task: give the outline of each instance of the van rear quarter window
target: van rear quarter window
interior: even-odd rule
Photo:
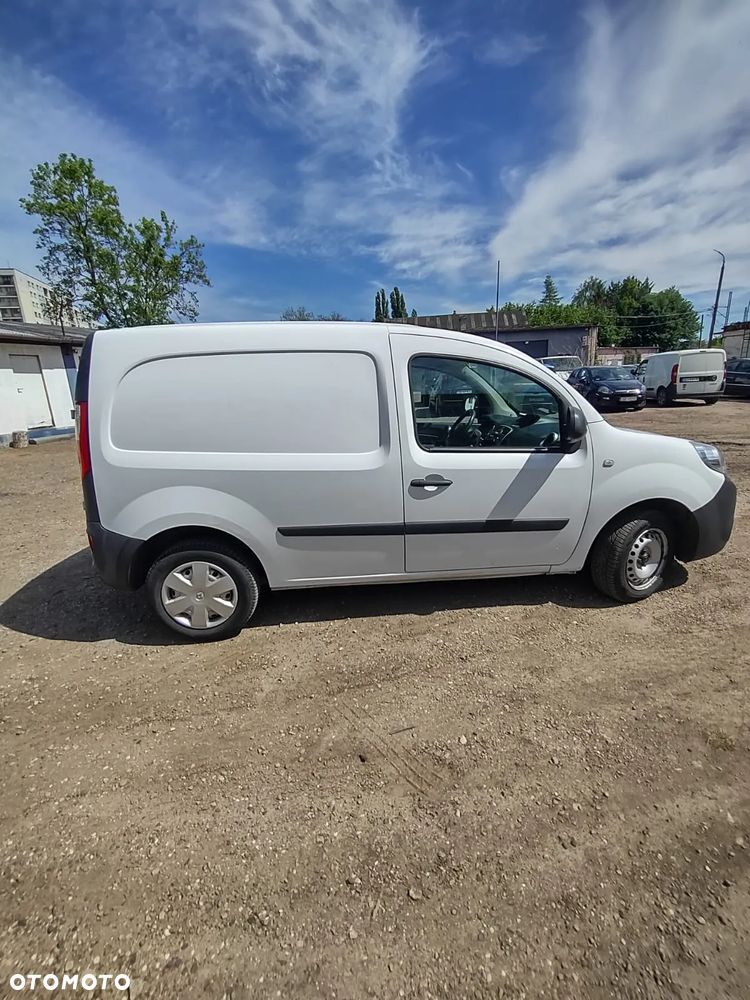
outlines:
[[[375,451],[380,445],[379,400],[374,358],[359,352],[251,352],[230,354],[168,357],[152,360],[130,370],[117,387],[111,413],[110,434],[113,447],[129,451],[324,454],[354,454]]]

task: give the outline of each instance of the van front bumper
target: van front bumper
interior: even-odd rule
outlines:
[[[105,528],[99,522],[87,522],[87,531],[94,564],[100,576],[107,584],[118,589],[136,589],[141,584],[137,571],[139,554],[144,544],[142,540],[120,535]]]
[[[688,552],[680,553],[680,557],[687,561],[705,558],[722,550],[728,541],[732,532],[736,502],[736,487],[729,478],[725,477],[723,484],[715,496],[704,506],[693,512],[693,516],[695,528],[694,541]]]

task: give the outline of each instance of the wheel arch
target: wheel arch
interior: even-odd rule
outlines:
[[[673,499],[662,497],[637,501],[621,509],[606,522],[595,535],[588,549],[586,564],[590,561],[592,552],[599,539],[604,535],[609,533],[616,522],[635,516],[640,512],[649,511],[658,511],[667,517],[675,526],[675,536],[674,543],[675,555],[682,560],[689,560],[697,547],[698,539],[698,527],[694,514],[683,504]]]
[[[197,539],[218,543],[231,548],[245,561],[258,576],[258,582],[264,589],[268,589],[268,575],[259,557],[247,544],[231,533],[220,529],[198,525],[181,525],[166,529],[152,536],[140,546],[131,571],[131,579],[134,586],[138,587],[143,584],[150,567],[163,552],[182,541]]]

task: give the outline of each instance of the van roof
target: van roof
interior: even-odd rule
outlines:
[[[688,355],[706,353],[725,353],[723,348],[707,347],[705,348],[687,349],[681,350],[677,349],[669,351],[655,353],[642,360],[648,361],[652,358],[660,357],[666,355]]]
[[[475,345],[483,342],[501,351],[526,360],[538,361],[511,345],[485,337],[440,328],[419,326],[410,324],[343,321],[246,321],[203,323],[199,321],[187,324],[168,324],[157,326],[103,329],[97,332],[97,336],[116,337],[126,336],[135,332],[147,332],[151,338],[163,335],[173,336],[183,331],[189,331],[193,334],[203,329],[210,330],[223,329],[232,330],[275,327],[280,331],[297,332],[302,329],[308,332],[317,328],[332,328],[355,327],[359,330],[367,328],[370,333],[381,336],[386,332],[398,332],[413,336],[430,337],[446,336],[451,340]]]

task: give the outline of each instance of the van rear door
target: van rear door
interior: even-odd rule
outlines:
[[[560,450],[559,400],[566,398],[554,375],[541,376],[531,363],[481,344],[468,344],[446,337],[394,333],[390,335],[396,380],[403,470],[407,573],[439,573],[483,570],[546,569],[567,561],[577,544],[588,510],[592,484],[593,464],[590,442],[586,439],[578,451],[568,454]]]
[[[679,356],[677,379],[675,386],[675,397],[703,395],[715,395],[722,391],[724,379],[725,353],[722,349],[707,349],[694,352],[688,352]]]

